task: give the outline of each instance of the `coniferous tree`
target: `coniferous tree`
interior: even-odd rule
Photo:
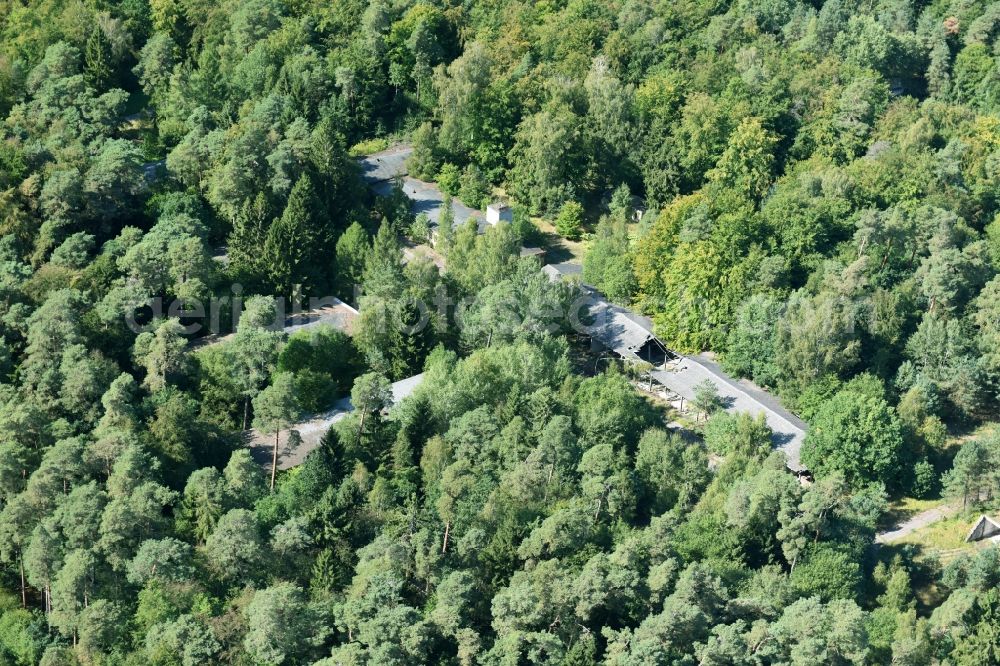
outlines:
[[[99,24],[95,23],[87,40],[85,48],[85,67],[84,72],[87,83],[97,91],[102,92],[112,85],[115,73],[115,64],[112,46],[104,30]]]
[[[291,373],[278,373],[275,377],[272,385],[264,389],[253,399],[254,413],[254,425],[259,431],[274,434],[270,475],[270,491],[274,491],[276,475],[278,465],[279,437],[282,430],[290,428],[301,415],[301,408],[295,392],[294,379]],[[293,441],[290,434],[289,442]]]
[[[270,225],[264,245],[264,262],[268,272],[268,277],[276,292],[283,295],[291,295],[300,284],[304,293],[314,293],[325,285],[329,261],[324,261],[323,247],[328,240],[328,234],[310,175],[306,173],[302,175],[293,187],[282,215]]]
[[[384,218],[374,241],[371,251],[366,260],[362,279],[366,296],[385,299],[398,297],[403,291],[405,284],[402,268],[402,255],[393,226]]]
[[[353,222],[344,232],[337,241],[336,248],[336,283],[337,293],[340,298],[355,303],[355,289],[362,284],[362,277],[371,249],[368,234],[359,223]]]
[[[270,217],[270,206],[263,192],[259,192],[255,198],[244,202],[233,222],[233,228],[227,239],[227,252],[231,268],[236,275],[258,280],[265,269],[264,260],[264,248],[268,235]]]
[[[454,213],[451,195],[445,193],[442,198],[441,211],[438,222],[435,246],[438,252],[447,257],[449,255],[454,244],[455,237],[454,222]]]

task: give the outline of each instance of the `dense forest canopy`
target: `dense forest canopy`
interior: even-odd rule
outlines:
[[[980,1],[518,0],[0,0],[0,664],[555,664],[979,664],[1000,662],[1000,552],[994,546],[937,560],[914,548],[874,543],[891,500],[942,497],[972,511],[999,495],[1000,338],[1000,5]],[[693,407],[709,416],[680,433],[662,404],[640,393],[635,368],[593,359],[565,315],[579,287],[551,281],[519,249],[549,224],[570,243],[583,242],[582,277],[613,300],[650,316],[663,343],[680,353],[716,352],[727,371],[773,391],[810,425],[802,456],[811,484],[789,472],[764,420],[725,411],[706,387]],[[400,141],[412,144],[409,174],[439,184],[448,202],[435,245],[446,266],[402,250],[432,234],[427,217],[413,216],[402,188],[375,197],[354,159]],[[249,429],[275,437],[348,396],[356,409],[330,429],[304,463],[269,477],[243,444]],[[333,295],[359,308],[355,329],[281,330],[286,303]],[[475,223],[451,226],[451,196],[479,209],[501,193],[515,206],[514,222],[478,235]],[[423,384],[395,405],[390,383],[423,372]]]

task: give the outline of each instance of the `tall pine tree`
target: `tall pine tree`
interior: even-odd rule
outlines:
[[[398,298],[406,287],[402,267],[402,255],[393,226],[388,220],[383,219],[381,226],[375,237],[372,249],[367,258],[362,278],[365,295],[379,298],[390,299]]]
[[[338,239],[336,245],[336,290],[339,297],[346,301],[355,302],[355,287],[360,285],[368,256],[371,251],[368,234],[358,222],[354,222]]]
[[[269,204],[263,192],[259,192],[255,198],[246,200],[233,221],[233,228],[227,239],[228,255],[232,272],[240,279],[253,281],[260,280],[264,271],[263,254],[268,231],[268,222],[271,216]]]
[[[296,285],[301,285],[303,293],[314,294],[325,287],[328,273],[326,262],[322,259],[323,249],[327,246],[328,234],[318,199],[309,174],[304,172],[293,188],[282,216],[273,222],[268,231],[264,246],[264,265],[275,293],[288,296],[294,292]]]
[[[437,236],[435,243],[435,249],[444,256],[447,257],[454,243],[455,234],[454,231],[454,211],[452,205],[452,198],[450,194],[444,193],[442,201],[438,225]]]
[[[87,83],[97,91],[102,92],[111,87],[115,77],[115,67],[113,50],[109,39],[99,24],[95,23],[85,46],[85,66],[84,75]]]

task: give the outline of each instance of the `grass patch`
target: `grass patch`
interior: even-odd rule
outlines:
[[[348,152],[351,157],[361,157],[385,150],[391,145],[391,139],[383,137],[381,138],[374,138],[361,141],[350,148]]]
[[[538,230],[541,237],[541,243],[547,254],[547,261],[555,263],[568,262],[581,263],[586,250],[586,244],[585,240],[572,241],[559,235],[554,226],[550,221],[540,217],[532,217],[532,221]]]
[[[978,518],[979,514],[964,514],[939,520],[908,535],[898,540],[896,544],[910,544],[918,546],[921,550],[929,554],[936,554],[944,560],[965,551],[971,552],[977,549],[977,543],[966,543],[965,539],[970,529]],[[989,545],[989,541],[978,542]]]

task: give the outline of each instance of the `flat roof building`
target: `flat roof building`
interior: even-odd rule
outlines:
[[[745,380],[731,378],[712,360],[703,356],[683,356],[670,349],[655,336],[653,322],[644,316],[610,302],[594,287],[580,283],[586,295],[582,303],[588,314],[578,330],[589,335],[593,344],[603,347],[627,362],[645,361],[653,366],[650,372],[651,378],[672,393],[689,401],[695,398],[697,386],[707,380],[716,385],[727,411],[748,413],[754,416],[762,413],[772,431],[774,444],[786,454],[788,467],[795,472],[805,472],[800,460],[800,448],[805,436],[806,424],[783,408],[775,398]],[[542,270],[553,281],[564,280],[581,281],[583,267],[574,263],[556,263],[544,266]]]
[[[501,223],[513,223],[513,209],[504,203],[496,202],[488,205],[486,212],[486,219],[487,223],[494,226]]]

